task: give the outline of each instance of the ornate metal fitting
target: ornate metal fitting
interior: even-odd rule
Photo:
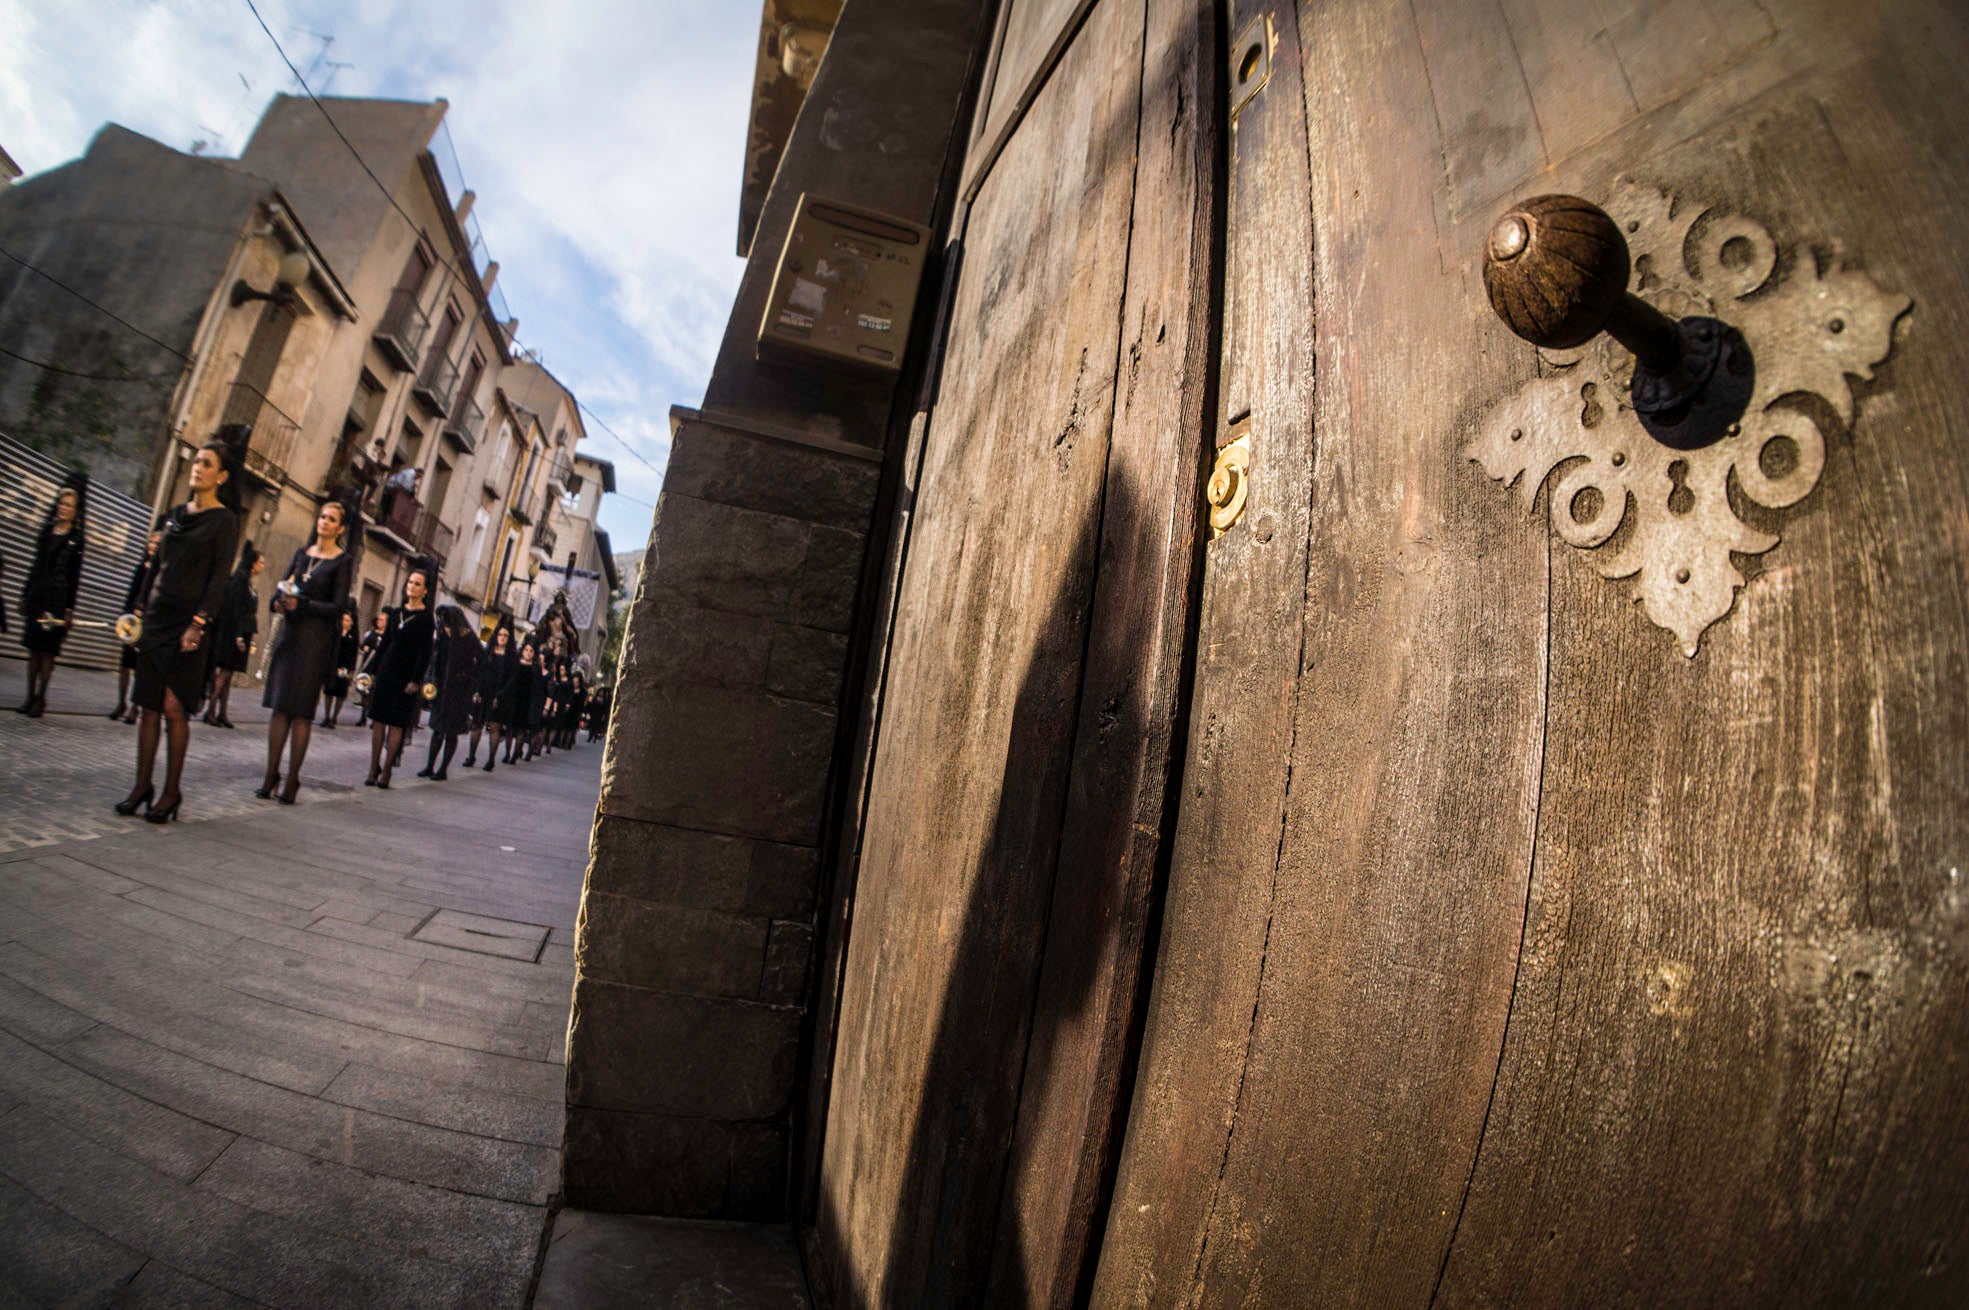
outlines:
[[[1731,505],[1731,486],[1748,501],[1776,511],[1793,506],[1814,489],[1824,466],[1825,440],[1810,396],[1850,426],[1855,406],[1849,376],[1868,380],[1893,349],[1895,321],[1913,306],[1909,296],[1882,291],[1865,275],[1801,249],[1781,276],[1778,245],[1763,224],[1703,205],[1678,210],[1668,193],[1621,178],[1607,207],[1633,252],[1639,298],[1676,319],[1685,356],[1712,375],[1706,385],[1665,405],[1634,379],[1635,358],[1606,336],[1569,350],[1540,349],[1541,374],[1495,408],[1465,453],[1505,486],[1515,485],[1529,512],[1549,481],[1548,510],[1553,529],[1609,579],[1635,578],[1635,600],[1694,657],[1705,629],[1728,613],[1745,580],[1730,556],[1764,554],[1780,539],[1743,521]]]

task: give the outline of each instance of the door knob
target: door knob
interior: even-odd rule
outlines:
[[[1632,259],[1618,225],[1598,206],[1572,195],[1544,195],[1522,202],[1502,217],[1488,234],[1482,276],[1493,309],[1517,336],[1546,349],[1579,347],[1604,331],[1636,357],[1630,392],[1635,410],[1650,415],[1690,404],[1715,371],[1725,326],[1710,318],[1672,319],[1627,289]]]

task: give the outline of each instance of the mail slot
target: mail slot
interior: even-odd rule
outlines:
[[[928,230],[921,225],[802,194],[780,257],[757,343],[759,359],[886,373],[899,370],[928,246]]]

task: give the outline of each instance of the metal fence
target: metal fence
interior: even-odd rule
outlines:
[[[151,516],[148,506],[92,480],[89,487],[83,569],[76,611],[78,625],[64,645],[59,663],[77,667],[113,670],[118,665],[121,648],[113,632],[131,574],[141,558]],[[20,657],[19,635],[26,618],[19,610],[20,591],[33,562],[38,534],[47,512],[70,470],[0,433],[0,551],[7,560],[3,586],[12,634],[0,639],[0,648],[8,657]]]

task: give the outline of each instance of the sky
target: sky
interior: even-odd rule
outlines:
[[[743,264],[733,253],[759,17],[758,0],[251,0],[317,94],[449,101],[450,109],[434,147],[449,174],[453,148],[509,309],[520,320],[519,337],[603,422],[588,421],[583,451],[614,462],[620,494],[605,499],[600,521],[618,552],[643,546],[668,452],[668,408],[699,403]],[[237,155],[272,95],[300,91],[246,0],[0,0],[0,144],[29,175],[78,157],[104,122],[115,122],[179,149]]]

